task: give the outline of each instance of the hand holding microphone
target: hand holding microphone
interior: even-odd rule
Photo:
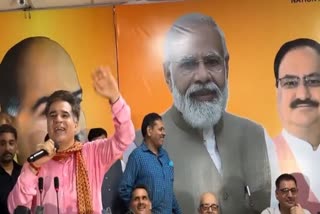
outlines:
[[[35,171],[34,167],[39,168],[40,168],[40,166],[48,161],[53,158],[56,153],[58,149],[58,145],[53,142],[54,141],[50,139],[37,145],[37,152],[34,153],[27,159],[29,163],[33,163],[29,165],[31,165],[32,171]]]

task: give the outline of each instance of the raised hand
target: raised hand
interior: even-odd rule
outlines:
[[[118,89],[118,85],[115,79],[111,73],[111,71],[109,67],[104,67],[100,66],[94,71],[92,76],[93,80],[93,84],[95,89],[97,93],[104,97],[108,98],[111,103],[113,103],[119,98],[120,94]]]

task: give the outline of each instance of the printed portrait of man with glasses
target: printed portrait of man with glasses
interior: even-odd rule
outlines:
[[[279,203],[278,206],[274,207],[270,207],[264,210],[261,214],[309,214],[311,213],[307,210],[302,208],[302,207],[298,202],[298,189],[297,182],[294,176],[290,174],[281,174],[277,179],[275,183],[276,183],[276,192],[275,190],[276,197]]]
[[[274,63],[274,72],[276,83],[277,105],[283,128],[282,132],[274,140],[276,151],[281,172],[284,173],[294,173],[298,175],[297,179],[301,190],[304,196],[299,199],[299,203],[304,207],[314,213],[320,212],[320,168],[317,163],[320,161],[320,105],[320,45],[317,41],[306,38],[300,38],[285,43],[281,47],[276,55]],[[295,194],[291,190],[291,194]]]

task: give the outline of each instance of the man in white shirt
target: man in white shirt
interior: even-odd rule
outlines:
[[[309,214],[311,213],[307,210],[302,208],[300,204],[298,202],[297,204],[298,192],[297,182],[295,178],[295,177],[289,174],[282,174],[277,178],[276,183],[276,192],[275,190],[276,197],[279,202],[278,206],[272,207],[270,207],[264,210],[261,214]]]
[[[300,196],[299,203],[313,213],[320,212],[320,167],[315,163],[320,163],[320,147],[319,149],[320,138],[320,44],[312,39],[300,38],[286,43],[280,48],[275,58],[274,67],[274,72],[276,81],[278,110],[283,127],[281,134],[274,139],[280,169],[282,173],[294,173],[300,187]]]

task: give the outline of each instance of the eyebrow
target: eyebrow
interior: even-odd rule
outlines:
[[[278,79],[291,78],[298,78],[296,77],[300,78],[299,77],[295,75],[291,75],[287,74],[286,75]]]
[[[296,75],[286,74],[286,75],[278,79],[289,78],[298,78],[300,77]],[[306,77],[320,76],[320,73],[316,72],[312,72],[314,73],[311,73],[307,75],[303,76]]]
[[[41,105],[45,103],[47,103],[47,101],[49,97],[48,96],[44,96],[40,98],[36,101],[36,102],[32,107],[32,109],[31,107],[32,112],[36,111],[37,108]],[[82,101],[81,97],[79,98],[79,95],[82,95],[83,91],[82,92],[82,88],[79,89],[71,93],[76,97],[80,99],[80,103]]]
[[[57,111],[53,110],[55,111],[51,111],[47,114],[51,115],[52,114],[56,114]],[[69,115],[71,114],[67,111],[62,110],[63,115],[64,114],[68,114]]]
[[[223,59],[223,57],[221,57],[218,53],[214,51],[211,51],[206,54],[201,56],[201,58],[216,58]],[[194,55],[187,55],[185,56],[184,56],[177,61],[178,62],[187,62],[191,60],[195,60],[197,57]]]

